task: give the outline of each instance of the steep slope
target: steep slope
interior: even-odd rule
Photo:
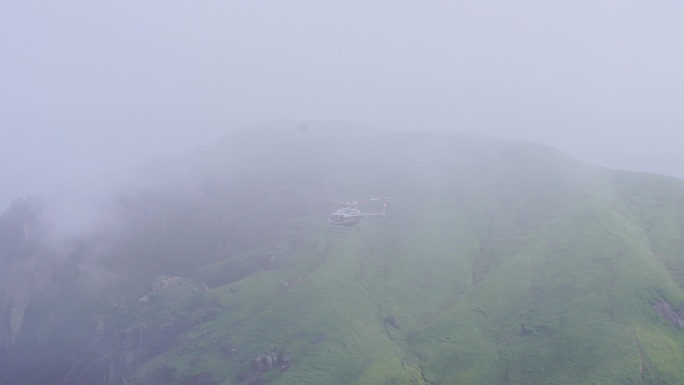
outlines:
[[[3,342],[0,365],[7,383],[258,384],[346,383],[351,384],[670,384],[683,382],[684,327],[684,254],[684,182],[658,176],[607,170],[580,163],[555,150],[533,144],[497,140],[446,132],[406,133],[369,129],[342,123],[307,123],[275,122],[239,131],[216,143],[172,159],[146,163],[115,183],[114,192],[99,194],[78,231],[63,232],[58,199],[33,199],[17,203],[0,218],[0,247]],[[332,229],[325,221],[335,197],[349,200],[390,194],[385,221],[368,220],[349,230]]]

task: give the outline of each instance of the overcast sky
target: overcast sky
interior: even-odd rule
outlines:
[[[209,142],[237,128],[271,119],[319,120],[339,119],[381,128],[405,130],[447,129],[549,144],[586,161],[615,168],[650,171],[684,178],[684,2],[678,0],[630,1],[389,1],[32,1],[2,1],[0,15],[0,212],[16,197],[39,194],[61,182],[114,172],[154,157],[169,156]]]

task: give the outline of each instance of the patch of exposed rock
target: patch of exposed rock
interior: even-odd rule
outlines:
[[[138,303],[144,305],[149,303],[153,294],[162,293],[170,289],[182,287],[185,288],[189,288],[197,290],[205,291],[209,289],[205,283],[195,284],[191,284],[187,279],[177,276],[170,277],[166,276],[159,276],[152,284],[152,291],[138,299]]]
[[[261,354],[254,359],[254,366],[257,371],[266,371],[271,369],[278,359],[278,354],[274,352],[269,353]]]
[[[661,299],[652,305],[653,309],[659,314],[665,318],[673,325],[679,328],[684,328],[684,309],[681,305],[677,311],[673,310],[670,304],[666,301]]]
[[[401,325],[398,319],[392,315],[390,315],[385,318],[385,323],[390,325],[396,329],[400,329],[401,327]]]
[[[188,282],[186,279],[176,276],[172,277],[160,277],[152,284],[152,288],[154,292],[162,291],[172,287],[187,286]]]
[[[258,355],[253,361],[254,367],[257,371],[262,372],[270,370],[274,368],[278,368],[282,372],[288,369],[290,365],[290,357],[276,352],[269,352]]]

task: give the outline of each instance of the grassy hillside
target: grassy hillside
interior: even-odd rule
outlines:
[[[14,383],[39,383],[38,378],[57,378],[66,383],[100,382],[150,384],[670,384],[684,383],[684,330],[676,324],[684,313],[684,252],[684,182],[670,178],[608,170],[584,164],[543,146],[449,133],[402,133],[361,128],[342,123],[311,123],[305,126],[284,122],[249,128],[216,143],[174,159],[147,164],[137,170],[110,202],[124,226],[110,226],[107,234],[90,237],[76,255],[117,277],[76,311],[87,325],[81,345],[67,349],[77,363],[23,377]],[[333,229],[325,222],[334,198],[350,200],[390,194],[385,220],[368,220],[351,229]],[[22,330],[26,341],[39,329],[44,336],[59,328],[53,323],[36,321]],[[375,212],[381,207],[370,205],[362,209]]]

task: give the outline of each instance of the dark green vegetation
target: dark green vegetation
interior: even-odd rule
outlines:
[[[15,203],[0,219],[0,283],[3,348],[0,352],[0,383],[7,384],[436,384],[684,384],[684,289],[684,182],[666,177],[608,170],[587,165],[543,146],[447,133],[403,133],[366,129],[339,123],[311,123],[307,127],[285,122],[250,128],[178,158],[142,165],[113,193],[97,200],[100,214],[83,231],[55,237],[60,222],[46,214],[56,202],[36,198]],[[367,220],[354,229],[332,231],[325,221],[333,198],[351,200],[391,194],[386,221]],[[370,204],[364,211],[381,209]]]

